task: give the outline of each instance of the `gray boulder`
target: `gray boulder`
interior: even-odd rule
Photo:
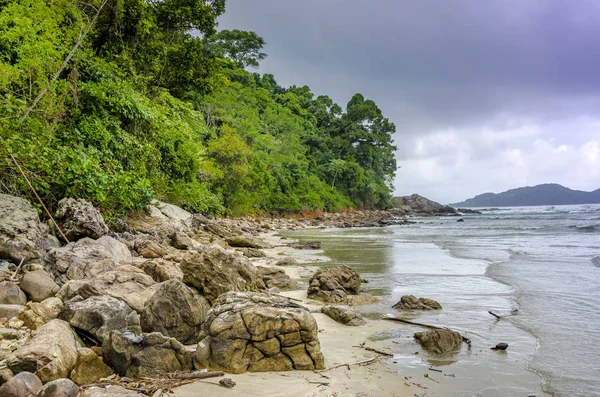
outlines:
[[[234,373],[295,370],[308,370],[323,369],[324,360],[320,350],[316,320],[308,310],[286,298],[251,292],[229,292],[220,296],[209,313],[201,334],[201,340],[197,346],[194,366],[199,369],[208,368]]]
[[[18,315],[21,311],[25,309],[25,305],[18,305],[0,304],[0,318],[5,318],[10,319]]]
[[[18,264],[23,260],[25,263],[40,258],[43,250],[43,240],[45,233],[44,227],[40,222],[37,212],[28,201],[21,198],[4,194],[0,194],[0,258],[4,258]]]
[[[19,287],[15,282],[9,281],[0,282],[0,304],[17,305],[23,305],[27,302],[27,298],[25,294]]]
[[[131,261],[131,255],[127,246],[120,242],[109,236],[104,236],[99,239],[95,240],[88,238],[84,238],[76,242],[72,242],[61,248],[49,250],[45,259],[45,268],[52,276],[57,284],[62,285],[70,280],[92,279],[104,272],[115,270],[117,264]]]
[[[17,349],[7,360],[9,368],[15,373],[25,372],[26,371],[35,373],[39,377],[42,382],[46,383],[58,379],[68,377],[75,364],[77,356],[77,346],[74,332],[70,328],[69,324],[61,320],[55,319],[50,321],[35,331],[31,340],[26,344]]]
[[[69,301],[65,302],[64,310],[60,313],[60,318],[64,319],[75,329],[81,330],[90,335],[102,343],[106,341],[111,331],[117,330],[122,331],[128,330],[135,333],[141,333],[139,315],[124,302],[113,297],[104,295],[105,296],[94,296],[84,299],[79,296]]]
[[[36,375],[30,372],[21,372],[9,380],[0,387],[0,396],[5,397],[28,397],[37,396],[42,387],[42,382]]]
[[[197,289],[211,304],[223,293],[230,291],[258,291],[266,288],[255,267],[247,259],[216,246],[206,246],[197,251],[189,252],[184,256],[180,264],[184,277],[183,282]]]
[[[171,237],[171,244],[174,248],[182,250],[191,250],[197,248],[200,244],[195,241],[191,238],[184,232],[175,232]]]
[[[40,302],[55,295],[59,291],[59,286],[54,281],[50,274],[43,270],[37,270],[26,273],[21,280],[20,287],[27,295],[29,299],[35,302]]]
[[[75,241],[85,237],[89,237],[93,239],[97,239],[109,233],[109,230],[100,212],[89,202],[83,199],[64,198],[59,201],[55,215],[55,219],[63,232],[70,241]]]
[[[249,258],[263,258],[267,256],[267,254],[263,251],[259,249],[251,248],[239,248],[235,251],[240,252],[245,256]]]
[[[366,323],[361,314],[355,309],[348,306],[342,305],[326,305],[322,307],[321,312],[336,321],[342,324],[349,326],[358,326],[366,324]]]
[[[112,366],[119,375],[135,378],[190,370],[192,365],[191,354],[180,342],[173,338],[169,338],[157,332],[153,333],[145,333],[137,337],[130,334],[113,331],[103,344],[102,349],[103,359]]]
[[[207,301],[202,297],[193,293],[186,285],[179,281],[175,280],[171,280],[160,284],[160,286],[156,292],[147,302],[141,314],[141,324],[143,332],[159,332],[166,336],[172,337],[185,344],[197,343],[200,330],[206,318],[206,313],[210,307]]]
[[[58,379],[51,382],[45,384],[39,392],[36,397],[77,397],[79,392],[79,388],[73,381],[69,379],[64,378],[62,379]]]
[[[396,309],[407,310],[439,310],[443,307],[436,301],[431,299],[420,297],[422,298],[417,298],[412,295],[403,295],[400,301],[393,305],[392,307]]]
[[[462,342],[462,338],[459,332],[446,329],[438,329],[427,331],[414,333],[414,337],[424,349],[432,353],[439,354],[457,350],[461,347]]]

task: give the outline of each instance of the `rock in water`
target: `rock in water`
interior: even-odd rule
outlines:
[[[365,320],[363,319],[361,315],[357,310],[345,305],[326,305],[322,307],[321,312],[328,316],[337,322],[349,326],[358,326],[366,324]]]
[[[201,334],[201,340],[198,344],[195,356],[195,367],[199,369],[208,368],[234,373],[252,372],[323,369],[324,360],[320,350],[316,320],[307,309],[286,298],[251,292],[229,292],[219,296],[209,313]]]
[[[43,246],[44,230],[44,226],[40,223],[37,211],[31,205],[28,201],[21,198],[4,194],[0,194],[0,258],[5,258],[19,265],[22,259],[25,263],[41,257],[41,253]]]
[[[308,298],[315,299],[325,302],[332,303],[341,303],[345,302],[348,295],[359,295],[360,291],[361,281],[360,275],[355,271],[346,266],[336,266],[326,269],[317,271],[309,281]]]
[[[498,343],[496,346],[491,348],[491,349],[496,350],[503,350],[503,351],[507,349],[509,345],[506,343]]]
[[[192,368],[191,353],[179,342],[175,339],[166,337],[158,332],[142,334],[140,343],[118,331],[114,331],[109,334],[109,338],[105,341],[102,347],[103,359],[112,366],[119,375],[135,378],[171,373],[178,371],[186,371]]]
[[[68,377],[75,364],[77,356],[77,347],[74,333],[68,324],[61,320],[55,319],[50,321],[38,329],[34,334],[31,340],[25,345],[16,350],[12,355],[8,357],[8,366],[15,373],[27,371],[33,372],[45,383],[54,380]]]
[[[175,280],[171,280],[160,284],[160,286],[156,292],[147,302],[141,314],[141,325],[144,332],[161,332],[163,335],[172,337],[185,344],[197,343],[199,334],[206,317],[206,313],[210,307],[207,301],[202,297],[193,293],[186,285],[179,281]]]
[[[432,353],[439,354],[456,350],[460,348],[462,343],[462,336],[456,331],[444,329],[437,329],[423,332],[418,332],[414,334],[415,339],[419,342],[424,349]]]
[[[5,397],[26,397],[37,396],[42,387],[42,382],[37,376],[30,372],[20,372],[0,387],[0,396]]]
[[[59,202],[55,215],[55,219],[63,232],[70,241],[74,241],[86,237],[96,239],[108,234],[109,230],[100,212],[89,202],[83,199],[62,198]]]
[[[79,388],[72,380],[68,379],[58,379],[44,385],[37,396],[38,397],[77,397],[79,392]]]
[[[422,298],[417,298],[412,295],[403,295],[400,301],[393,305],[392,307],[396,309],[409,310],[439,310],[443,307],[436,301],[431,299],[420,297]]]

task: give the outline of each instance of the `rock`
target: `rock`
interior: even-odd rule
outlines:
[[[157,283],[140,269],[130,265],[121,265],[114,271],[107,271],[90,280],[76,280],[70,281],[64,285],[57,294],[64,302],[80,294],[85,299],[91,296],[98,295],[108,295],[126,302],[130,307],[139,312],[143,310],[146,302],[155,292],[158,288]]]
[[[83,331],[102,343],[107,340],[111,331],[117,330],[122,331],[128,330],[135,333],[141,333],[140,321],[139,315],[124,302],[110,296],[92,296],[86,299],[76,297],[69,301],[65,302],[64,310],[60,314],[60,318],[66,320],[73,328]]]
[[[72,380],[68,379],[57,379],[44,385],[37,395],[37,397],[77,397],[79,392],[79,388]]]
[[[255,267],[247,259],[225,250],[217,246],[208,246],[196,251],[187,253],[180,264],[184,277],[183,282],[197,289],[211,304],[223,293],[230,291],[258,291],[266,288]]]
[[[260,249],[261,248],[273,248],[270,244],[261,239],[251,236],[240,235],[227,238],[226,241],[231,247],[250,248]]]
[[[298,264],[297,260],[295,258],[291,257],[284,257],[276,262],[275,265],[278,266],[297,266]]]
[[[210,307],[207,301],[202,297],[193,293],[186,285],[179,281],[175,280],[171,280],[160,284],[160,286],[156,292],[147,302],[141,314],[141,324],[143,332],[159,332],[166,336],[172,337],[184,344],[188,344],[197,343],[200,330],[206,318],[206,313]]]
[[[97,382],[99,379],[107,377],[113,374],[113,370],[104,363],[101,357],[99,357],[91,348],[79,348],[77,359],[74,367],[70,374],[70,379],[78,385],[83,385]]]
[[[58,291],[59,287],[45,270],[36,270],[26,273],[23,277],[20,284],[20,288],[26,293],[30,300],[36,302],[40,302],[55,295]]]
[[[140,343],[117,331],[112,331],[107,339],[103,344],[102,351],[104,360],[112,366],[119,375],[134,378],[184,371],[191,369],[191,354],[182,344],[175,339],[166,337],[158,332],[141,334]]]
[[[328,316],[337,322],[349,326],[358,326],[366,324],[366,322],[358,311],[348,306],[340,305],[326,305],[321,308],[321,312]]]
[[[498,343],[496,346],[491,348],[493,350],[505,350],[507,349],[509,345],[506,343]]]
[[[41,303],[53,311],[59,313],[63,310],[64,305],[62,300],[56,297],[52,297],[47,299],[41,302]]]
[[[437,310],[442,309],[441,305],[437,301],[426,298],[417,298],[412,295],[403,295],[400,301],[393,305],[392,308],[406,310]]]
[[[21,311],[25,309],[25,306],[21,305],[16,305],[0,304],[0,318],[5,318],[10,319],[17,316]]]
[[[439,354],[456,350],[460,348],[462,343],[462,336],[456,331],[444,329],[429,330],[431,331],[417,332],[414,335],[415,339],[419,342],[424,349],[432,353]]]
[[[146,397],[146,395],[144,394],[129,390],[123,387],[114,385],[108,385],[104,387],[93,387],[85,389],[79,397]]]
[[[360,275],[355,271],[346,266],[340,265],[317,271],[309,281],[308,298],[314,299],[330,303],[341,303],[345,302],[348,295],[359,295],[360,291],[361,281]]]
[[[8,382],[14,375],[12,371],[8,368],[7,367],[3,367],[1,368],[0,369],[0,385],[2,385]]]
[[[309,242],[301,243],[290,244],[291,247],[296,249],[309,250],[316,250],[321,249],[321,242],[317,241],[313,241]]]
[[[227,388],[231,388],[235,387],[236,383],[232,379],[228,378],[224,378],[219,381],[220,386]]]
[[[59,203],[54,217],[62,231],[70,241],[75,241],[85,237],[97,239],[109,233],[109,230],[100,212],[89,202],[83,199],[63,198]]]
[[[264,282],[268,288],[277,288],[283,291],[294,290],[298,289],[298,282],[292,279],[286,274],[284,270],[278,268],[257,266],[257,269]]]
[[[229,292],[220,296],[209,313],[201,334],[201,340],[198,344],[195,356],[195,367],[199,369],[206,368],[234,373],[271,371],[323,369],[324,360],[320,350],[316,320],[307,309],[286,298],[251,292]]]
[[[161,236],[166,237],[170,236],[177,231],[181,231],[187,233],[192,230],[193,222],[193,218],[192,214],[176,206],[155,200],[147,208],[148,216],[127,217],[127,223],[137,231],[145,233],[156,233]]]
[[[127,262],[131,260],[131,255],[127,247],[122,243],[109,236],[104,236],[97,240],[93,240],[89,238],[84,238],[76,242],[70,243],[64,247],[56,249],[50,249],[45,259],[45,265],[46,269],[52,276],[57,284],[62,285],[70,280],[92,279],[101,274],[108,271],[115,270],[117,264]]]
[[[160,258],[166,255],[167,253],[166,249],[162,247],[159,243],[153,240],[136,240],[134,246],[135,250],[139,253],[139,255],[145,258]]]
[[[421,196],[417,194],[412,194],[414,195],[395,198],[394,199],[395,202],[397,200],[402,202],[404,206],[408,207],[408,211],[426,214],[440,214],[444,215],[449,214],[455,214],[456,210],[449,206],[445,206]]]
[[[30,372],[21,372],[9,380],[0,387],[0,396],[5,397],[28,397],[37,396],[43,385],[41,380],[34,374]]]
[[[75,335],[67,323],[61,320],[53,319],[36,330],[32,338],[29,342],[18,349],[8,358],[8,366],[14,373],[18,373],[26,371],[33,372],[39,377],[42,382],[46,383],[56,379],[64,378],[68,376],[75,364],[77,356],[77,348]]]
[[[242,252],[243,255],[249,258],[262,258],[267,256],[267,254],[259,249],[251,248],[239,248],[235,250],[238,252]]]
[[[53,310],[47,306],[41,303],[37,302],[28,302],[24,310],[19,313],[18,318],[23,321],[26,327],[32,330],[38,329],[51,320],[56,318],[59,312]]]
[[[27,302],[27,298],[25,294],[19,287],[15,282],[9,281],[0,282],[0,304],[15,305],[25,305]]]
[[[182,250],[190,250],[194,249],[200,245],[185,233],[181,232],[175,232],[171,237],[171,243],[174,248]]]
[[[0,194],[0,258],[4,258],[18,264],[22,261],[27,262],[40,258],[43,251],[44,226],[40,222],[37,211],[33,207],[28,201],[21,198],[4,194]]]
[[[183,281],[183,273],[180,267],[179,263],[165,260],[153,260],[151,261],[147,261],[137,265],[138,267],[153,279],[157,283],[170,280],[174,280]]]
[[[0,327],[0,340],[13,340],[20,339],[22,336],[21,332],[17,330],[13,329]]]

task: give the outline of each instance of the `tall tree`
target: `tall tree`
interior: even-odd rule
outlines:
[[[235,29],[233,30],[222,30],[213,35],[207,36],[204,40],[204,44],[207,50],[220,57],[228,58],[234,61],[238,67],[243,68],[250,66],[255,68],[259,66],[259,61],[265,59],[267,54],[261,51],[266,44],[263,38],[251,31],[244,31]]]

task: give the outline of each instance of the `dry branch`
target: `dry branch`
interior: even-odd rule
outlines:
[[[392,316],[385,316],[384,319],[386,320],[404,323],[423,327],[431,329],[444,330],[450,330],[450,329],[446,327],[442,327],[431,325],[419,323]],[[465,337],[461,334],[461,337],[464,342],[470,345],[471,344],[471,340]]]

